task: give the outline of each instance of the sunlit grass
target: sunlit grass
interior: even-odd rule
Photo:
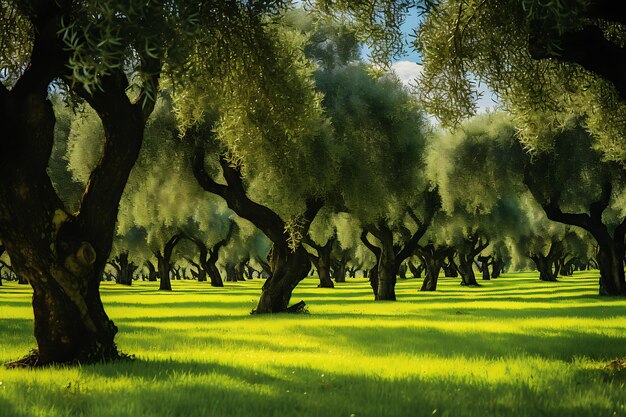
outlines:
[[[227,284],[227,288],[215,289],[204,283],[173,281],[173,293],[159,293],[157,283],[136,283],[130,288],[103,282],[102,290],[105,307],[120,329],[118,344],[123,351],[137,355],[136,362],[39,370],[0,370],[0,416],[433,416],[626,416],[626,372],[611,373],[603,368],[610,360],[626,356],[626,300],[597,297],[597,274],[584,272],[556,283],[540,283],[534,273],[520,273],[488,282],[478,288],[459,287],[458,280],[442,279],[436,293],[418,293],[419,280],[398,281],[398,302],[374,302],[366,280],[352,280],[333,289],[318,289],[316,279],[307,279],[296,290],[291,301],[306,300],[311,314],[297,315],[249,316],[259,296],[261,281]],[[0,362],[16,359],[34,346],[29,288],[6,282],[0,289]]]

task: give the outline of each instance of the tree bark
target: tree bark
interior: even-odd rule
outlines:
[[[332,265],[332,275],[335,280],[335,282],[340,283],[346,283],[347,264],[348,260],[344,255],[341,259],[331,259]]]
[[[552,260],[545,256],[539,254],[531,256],[531,258],[535,264],[537,269],[539,273],[539,280],[546,282],[556,282],[557,280],[552,267]]]
[[[2,271],[5,267],[5,263],[1,261],[0,262],[0,286],[2,286],[3,285],[2,280]],[[0,257],[2,256],[5,251],[4,245],[0,244]]]
[[[408,267],[412,274],[414,278],[421,278],[421,274],[424,269],[423,265],[421,263],[417,266],[414,265],[412,261],[408,261]]]
[[[492,261],[492,272],[491,277],[494,279],[499,278],[504,267],[504,261],[498,258],[494,258]]]
[[[316,269],[320,282],[318,287],[325,288],[334,288],[334,284],[331,278],[331,269],[332,259],[331,255],[333,246],[336,239],[332,236],[323,246],[316,243],[309,238],[306,243],[317,251],[317,256],[310,254],[310,258]]]
[[[237,273],[235,269],[235,264],[232,262],[227,262],[225,266],[226,280],[226,282],[237,282]]]
[[[406,273],[407,269],[407,267],[405,264],[401,264],[398,270],[398,275],[400,279],[407,279]]]
[[[445,258],[451,254],[452,250],[446,247],[438,247],[431,243],[426,244],[428,245],[418,247],[417,252],[425,268],[425,277],[420,291],[435,291],[437,286],[439,275]]]
[[[624,269],[624,243],[611,239],[599,244],[599,249],[597,255],[597,261],[600,272],[600,285],[599,294],[608,296],[615,295],[626,295],[626,283]]]
[[[485,280],[490,280],[491,276],[489,268],[490,265],[493,265],[493,258],[490,256],[479,256],[478,258],[478,262],[480,262],[481,268],[480,266],[480,270],[482,273],[482,279]]]
[[[403,245],[394,243],[393,232],[382,218],[376,225],[367,225],[361,236],[362,242],[376,255],[378,267],[376,279],[376,291],[375,300],[396,300],[395,289],[396,277],[401,264],[412,255],[418,247],[418,241],[425,233],[439,204],[439,197],[436,191],[429,191],[425,193],[425,197],[429,203],[427,212],[422,222],[408,206],[407,213],[417,225],[417,230],[411,234],[405,227],[403,235],[407,237]],[[375,236],[380,243],[380,248],[373,244],[366,238],[368,232]],[[372,285],[372,277],[369,281]]]
[[[165,244],[162,252],[159,250],[154,253],[157,259],[158,275],[160,282],[159,290],[166,291],[172,291],[171,282],[171,278],[172,266],[171,259],[174,249],[183,237],[182,233],[178,233],[171,237]]]
[[[196,245],[199,251],[199,264],[205,273],[205,281],[208,274],[212,287],[224,287],[221,274],[216,265],[219,258],[219,250],[228,243],[237,229],[236,223],[231,221],[226,237],[217,242],[209,249],[205,243],[201,239],[190,236],[185,236]]]
[[[236,277],[237,281],[246,281],[244,274],[245,270],[245,265],[248,261],[248,259],[243,259],[245,260],[241,260],[236,264],[235,269]]]
[[[122,252],[117,256],[112,259],[109,263],[116,271],[116,278],[115,276],[116,283],[123,285],[132,285],[133,275],[137,268],[135,264],[129,261],[129,256],[128,252]]]
[[[278,247],[275,243],[272,249],[270,259],[270,265],[272,272],[272,276],[266,280],[258,305],[253,313],[258,314],[282,312],[287,309],[293,290],[300,281],[306,277],[311,265],[309,259],[308,254],[304,248],[300,246],[293,252],[287,247]]]
[[[459,268],[454,259],[454,254],[451,254],[453,255],[447,257],[448,263],[444,262],[442,266],[444,273],[445,277],[449,277],[454,278],[458,277],[459,273]]]
[[[158,275],[157,270],[154,265],[150,260],[146,260],[145,264],[148,269],[148,276],[147,278],[149,282],[156,282],[158,278]]]
[[[195,269],[191,269],[191,274],[193,278],[199,282],[206,282],[207,280],[207,275],[205,270],[200,264],[196,262],[192,259],[188,257],[185,257],[185,258],[192,268],[196,268]]]
[[[460,254],[458,268],[462,279],[461,284],[467,286],[479,286],[476,280],[475,273],[473,269],[473,260],[469,261],[465,256],[461,255]]]

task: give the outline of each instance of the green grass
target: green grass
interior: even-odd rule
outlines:
[[[442,279],[437,293],[418,293],[420,280],[411,279],[398,282],[398,302],[373,302],[367,281],[354,279],[333,289],[318,289],[316,279],[306,279],[296,290],[291,301],[306,300],[311,314],[297,315],[249,316],[260,292],[261,281],[231,284],[220,290],[203,283],[173,281],[173,293],[158,293],[156,283],[136,283],[130,288],[103,282],[102,293],[107,312],[119,327],[118,346],[125,352],[137,355],[136,362],[37,370],[0,370],[0,416],[261,416],[356,416],[626,416],[626,371],[610,372],[603,368],[610,360],[626,356],[626,300],[597,297],[597,275],[588,272],[556,283],[540,283],[533,272],[508,275],[477,288],[462,288],[456,279]],[[19,358],[34,346],[29,288],[6,282],[0,289],[0,362]]]

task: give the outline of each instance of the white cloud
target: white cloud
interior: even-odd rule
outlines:
[[[411,61],[397,61],[391,65],[391,68],[405,86],[415,86],[416,81],[422,70],[423,66]],[[478,113],[483,113],[489,110],[493,110],[498,104],[498,100],[494,93],[484,84],[478,84],[478,92],[481,93],[481,98],[477,101]]]
[[[415,79],[418,77],[422,70],[422,66],[414,62],[408,61],[397,61],[392,64],[391,68],[395,73],[404,85],[409,86],[409,84],[415,84]]]

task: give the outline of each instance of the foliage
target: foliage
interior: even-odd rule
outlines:
[[[421,75],[419,93],[426,108],[439,116],[443,124],[454,125],[462,118],[476,113],[477,85],[474,77],[487,84],[498,96],[501,102],[514,116],[520,131],[519,138],[527,148],[539,151],[552,148],[553,131],[565,125],[573,114],[581,118],[582,124],[594,134],[595,147],[603,152],[606,158],[619,161],[625,160],[626,106],[611,81],[581,65],[571,62],[566,47],[580,48],[582,57],[589,45],[565,44],[567,35],[575,35],[584,28],[596,27],[608,39],[621,45],[626,37],[622,25],[592,20],[596,2],[583,0],[572,2],[539,2],[530,0],[482,1],[441,1],[426,17],[420,28],[416,44],[424,59],[424,70]]]

